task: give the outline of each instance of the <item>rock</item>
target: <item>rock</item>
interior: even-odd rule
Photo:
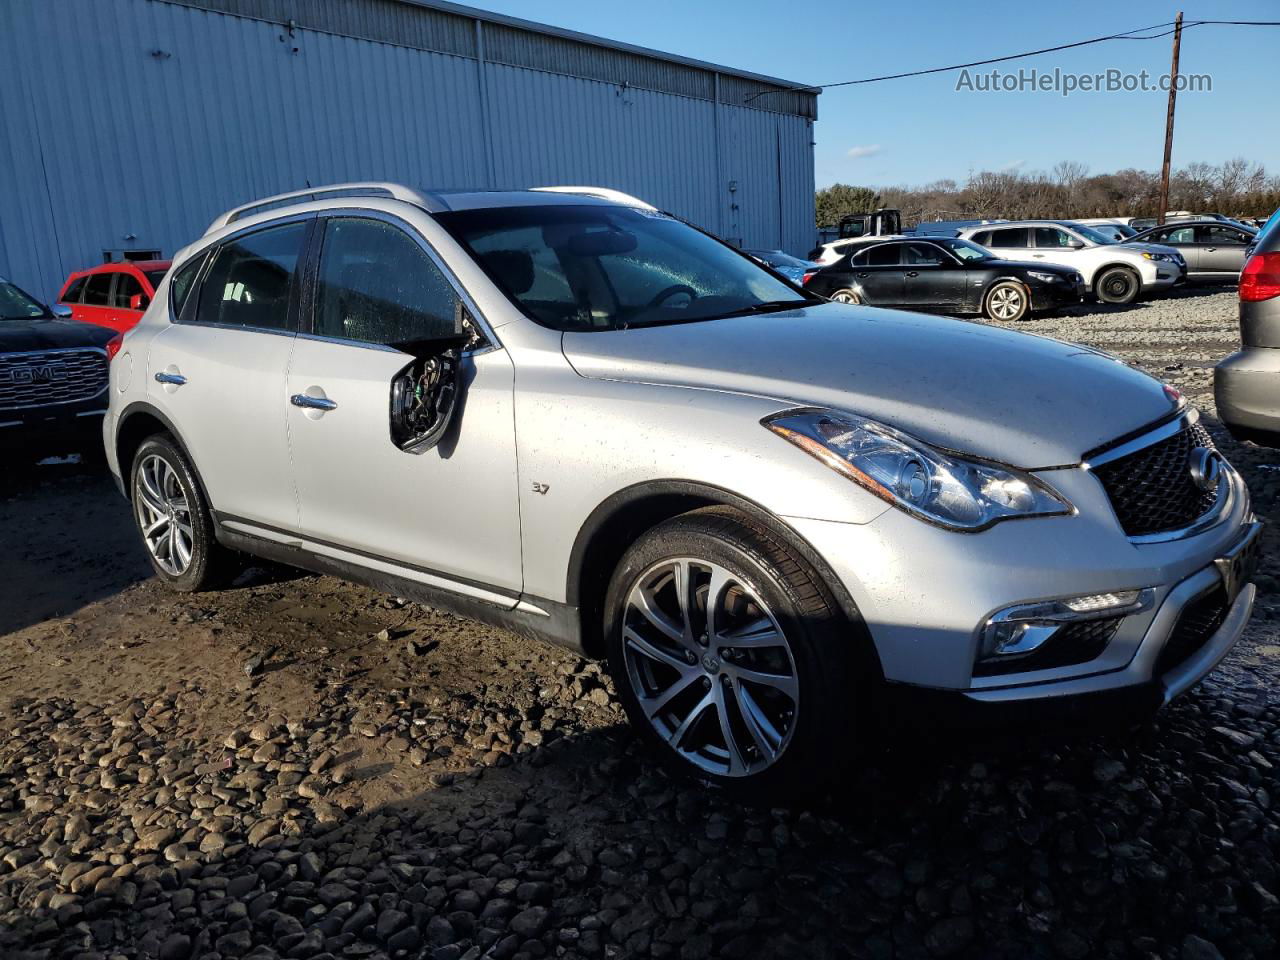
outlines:
[[[1124,775],[1127,769],[1124,763],[1114,759],[1100,759],[1094,764],[1093,773],[1094,779],[1100,783],[1110,783]]]
[[[516,914],[511,920],[510,927],[513,932],[527,939],[531,939],[537,937],[545,926],[549,916],[549,908],[542,906],[532,906]]]
[[[379,915],[376,923],[375,934],[379,940],[386,941],[407,922],[408,918],[406,914],[400,910],[388,908],[382,911]]]
[[[1213,943],[1194,934],[1188,934],[1183,940],[1179,956],[1181,960],[1224,960],[1223,955]]]
[[[941,920],[931,926],[924,936],[925,946],[932,955],[940,957],[954,956],[966,948],[975,938],[975,928],[973,923],[968,917],[953,917]]]
[[[243,667],[243,672],[248,677],[253,677],[261,673],[266,660],[264,654],[256,654],[244,660]]]
[[[165,939],[159,947],[158,960],[188,960],[192,951],[192,942],[190,937],[181,933],[173,933]]]

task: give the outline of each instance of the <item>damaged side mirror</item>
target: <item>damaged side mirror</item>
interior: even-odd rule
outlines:
[[[474,346],[479,338],[470,319],[458,303],[455,318],[454,330],[430,338],[390,344],[415,358],[393,377],[390,386],[390,436],[393,443],[402,450],[415,454],[425,453],[439,444],[453,420],[458,404],[461,385],[461,364],[463,351]]]

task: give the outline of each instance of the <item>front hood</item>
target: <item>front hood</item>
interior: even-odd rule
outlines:
[[[1144,252],[1157,253],[1169,255],[1178,255],[1178,249],[1169,246],[1153,243],[1139,241],[1137,242],[1125,242],[1118,245],[1139,252]]]
[[[823,406],[858,413],[898,427],[934,445],[1029,468],[1078,463],[1085,452],[1169,414],[1174,404],[1157,381],[1094,349],[961,320],[843,304],[825,304],[785,312],[612,332],[563,334],[563,352],[576,371],[584,377],[717,389],[773,398],[784,404]]]
[[[0,320],[0,354],[9,353],[81,347],[102,347],[115,335],[115,331],[97,325],[53,319],[35,319],[31,320]]]

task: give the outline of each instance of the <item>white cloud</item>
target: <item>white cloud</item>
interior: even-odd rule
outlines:
[[[1025,159],[1019,159],[1011,162],[999,168],[997,172],[1016,172],[1025,166],[1027,162]]]
[[[850,148],[847,153],[848,158],[857,159],[872,156],[881,152],[882,148],[878,143],[871,145],[860,145]]]

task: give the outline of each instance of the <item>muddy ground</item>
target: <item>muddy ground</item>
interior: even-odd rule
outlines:
[[[224,593],[176,597],[151,578],[126,506],[103,473],[67,462],[0,479],[0,957],[103,957],[594,957],[1001,957],[1270,958],[1280,953],[1280,816],[1275,805],[1280,757],[1280,552],[1269,529],[1254,623],[1222,669],[1140,731],[1082,740],[1051,732],[946,745],[906,738],[872,757],[837,794],[800,807],[752,810],[661,774],[632,739],[600,667],[571,654],[328,578],[253,568]],[[1177,386],[1204,410],[1211,432],[1249,481],[1260,516],[1271,518],[1280,494],[1280,453],[1233,444],[1213,418],[1211,366],[1237,345],[1234,293],[1210,288],[1127,309],[1095,309],[1018,328],[1100,345]]]

